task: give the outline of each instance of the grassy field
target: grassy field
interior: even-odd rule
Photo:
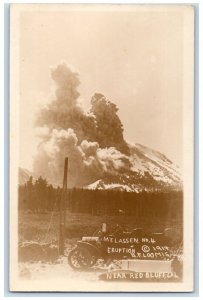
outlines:
[[[155,232],[162,232],[166,228],[173,228],[179,236],[182,226],[181,221],[171,219],[167,222],[162,220],[150,220],[146,218],[137,218],[133,216],[93,216],[89,214],[72,213],[66,212],[66,238],[69,239],[79,238],[85,235],[90,236],[99,228],[101,228],[102,223],[107,223],[107,229],[110,229],[117,224],[122,225],[128,229],[139,228],[143,228],[147,230],[150,228],[150,231]],[[53,213],[27,213],[20,211],[19,214],[19,242],[30,241],[34,241],[42,243],[53,243],[58,240],[59,222],[59,215],[57,211]]]

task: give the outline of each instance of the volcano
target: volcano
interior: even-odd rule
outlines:
[[[130,192],[134,192],[138,193],[144,191],[159,191],[182,190],[182,184],[181,173],[180,168],[171,161],[163,154],[140,144],[133,145],[129,145],[130,152],[129,157],[131,164],[131,168],[123,170],[121,169],[118,173],[114,175],[107,172],[100,178],[82,187],[86,189],[95,190],[97,189],[102,190],[117,190]],[[19,184],[23,184],[28,181],[29,177],[33,174],[31,172],[23,168],[19,168]],[[55,186],[59,185],[55,182],[50,182]]]
[[[33,162],[33,174],[34,178],[43,177],[50,183],[55,186],[61,185],[64,165],[64,158],[68,157],[69,161],[68,170],[68,188],[103,189],[118,189],[137,192],[145,190],[182,189],[181,174],[179,168],[172,163],[165,155],[139,144],[132,144],[125,140],[124,135],[124,127],[118,115],[119,107],[102,93],[98,92],[94,93],[90,100],[90,106],[86,111],[79,100],[80,95],[78,88],[80,82],[79,75],[73,71],[64,63],[58,65],[52,69],[51,76],[56,86],[55,94],[52,101],[48,103],[46,107],[42,108],[37,115],[35,125],[38,133],[39,143],[37,147],[37,153]]]

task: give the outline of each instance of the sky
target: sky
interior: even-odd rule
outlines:
[[[20,166],[32,170],[32,157],[36,151],[38,141],[36,137],[33,123],[38,109],[53,99],[55,88],[50,76],[50,68],[64,61],[78,72],[81,83],[79,87],[80,97],[87,109],[94,92],[102,93],[119,107],[119,115],[124,127],[124,136],[126,140],[135,143],[139,143],[161,152],[181,167],[182,163],[182,148],[183,70],[183,16],[178,9],[170,10],[154,8],[145,8],[133,9],[129,6],[123,10],[120,5],[109,9],[81,9],[70,10],[66,9],[49,9],[44,5],[43,9],[22,11],[20,17]]]

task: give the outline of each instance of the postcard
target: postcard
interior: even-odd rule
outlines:
[[[12,4],[10,8],[10,224],[10,291],[121,292],[193,292],[193,275],[194,171],[193,151],[194,137],[194,7],[189,5],[86,4]]]

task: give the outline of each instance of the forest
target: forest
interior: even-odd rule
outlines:
[[[139,193],[116,190],[90,190],[82,188],[74,188],[72,189],[68,189],[66,193],[66,207],[69,212],[74,213],[85,213],[93,215],[110,215],[114,216],[119,215],[134,216],[138,218],[143,217],[151,219],[157,218],[162,219],[177,219],[182,220],[183,208],[183,195],[182,191],[157,191],[151,192],[143,191]],[[19,210],[34,212],[47,212],[55,210],[59,211],[59,205],[62,193],[62,189],[59,187],[54,187],[41,177],[34,181],[31,176],[28,181],[23,185],[19,185]]]

